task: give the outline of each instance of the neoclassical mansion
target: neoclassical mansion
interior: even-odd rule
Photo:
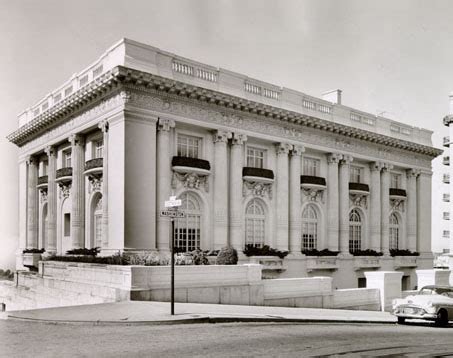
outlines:
[[[21,253],[23,248],[41,248],[61,254],[72,248],[101,247],[104,255],[126,250],[169,250],[171,231],[170,219],[159,215],[171,194],[181,199],[185,217],[176,221],[174,231],[175,245],[183,250],[218,249],[230,245],[241,253],[246,244],[265,245],[291,253],[276,265],[278,277],[332,276],[337,287],[363,286],[364,270],[400,270],[404,272],[403,287],[414,288],[416,268],[432,268],[431,239],[431,160],[442,152],[432,147],[431,132],[341,105],[341,90],[329,92],[322,99],[178,56],[147,45],[123,39],[104,53],[101,58],[19,116],[19,128],[7,138],[20,148],[20,251],[17,256],[17,267],[22,268]],[[388,250],[397,248],[420,252],[420,256],[391,257]],[[340,255],[323,257],[301,254],[311,249],[339,251]],[[381,257],[350,255],[365,248],[384,253]]]

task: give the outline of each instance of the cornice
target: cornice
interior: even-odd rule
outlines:
[[[117,66],[43,113],[11,134],[7,138],[16,145],[21,146],[44,132],[50,127],[64,120],[73,113],[98,100],[111,91],[121,87],[126,88],[145,90],[151,89],[160,92],[167,93],[172,96],[181,97],[194,101],[203,102],[233,110],[271,118],[279,121],[321,130],[350,138],[354,138],[391,147],[405,150],[434,157],[442,154],[442,150],[432,147],[408,141],[337,123],[311,116],[261,103],[208,89],[202,88],[189,84],[121,66]]]

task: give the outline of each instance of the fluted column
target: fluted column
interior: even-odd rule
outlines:
[[[340,236],[339,245],[340,252],[343,254],[349,254],[349,186],[350,164],[353,160],[352,156],[348,155],[343,155],[341,162],[340,160],[339,179],[339,214],[340,218],[339,227]]]
[[[289,215],[289,248],[291,254],[300,254],[301,252],[301,195],[300,181],[301,169],[301,156],[304,151],[304,147],[295,145],[291,151],[290,168],[290,181],[289,185],[290,189],[289,198],[289,206],[290,210]]]
[[[48,157],[48,187],[47,200],[48,204],[47,221],[47,246],[46,250],[51,253],[56,252],[57,246],[56,247],[57,237],[57,185],[55,181],[56,177],[56,155],[57,153],[55,148],[49,145],[45,150]]]
[[[381,249],[381,171],[383,167],[383,163],[379,162],[374,162],[370,164],[371,177],[370,198],[370,231],[371,237],[370,248],[380,253]]]
[[[27,248],[37,248],[38,242],[38,192],[37,188],[38,172],[38,163],[37,158],[33,157],[29,157],[27,161],[28,168],[27,191]]]
[[[98,124],[98,128],[99,127],[103,133],[103,165],[102,188],[102,247],[107,248],[109,243],[108,236],[109,221],[108,208],[108,162],[109,158],[108,156],[109,134],[109,123],[106,119]]]
[[[214,165],[214,212],[215,216],[214,229],[214,249],[218,250],[228,245],[228,172],[227,149],[227,140],[233,136],[230,132],[218,130],[213,135],[215,156]]]
[[[71,150],[72,172],[71,199],[72,203],[71,218],[71,228],[72,248],[83,248],[85,245],[84,235],[85,231],[85,214],[84,210],[85,206],[85,184],[84,167],[85,163],[84,156],[84,138],[79,134],[74,134],[69,137],[69,141],[72,146]]]
[[[334,251],[338,251],[339,245],[339,179],[339,163],[343,155],[336,153],[331,153],[327,155],[328,170],[327,191],[328,219],[327,245],[328,249]]]
[[[388,163],[384,163],[381,173],[381,247],[382,251],[385,255],[389,255],[389,226],[390,204],[389,194],[390,182],[390,170],[394,167]]]
[[[407,232],[407,244],[407,249],[414,252],[417,248],[417,177],[420,173],[420,170],[410,169],[406,171],[407,177]]]
[[[230,245],[241,253],[244,247],[243,217],[242,196],[242,186],[243,150],[243,145],[247,138],[245,134],[234,133],[232,140],[231,152],[230,171],[229,206],[230,208],[229,222],[230,230],[229,232],[230,236]]]
[[[160,210],[164,207],[164,202],[169,199],[171,192],[171,160],[170,133],[171,129],[175,127],[175,122],[170,119],[159,118],[158,124],[157,145],[157,206],[156,210],[157,218],[157,247],[159,250],[166,251],[170,250],[170,219],[159,215]]]
[[[277,217],[277,229],[276,248],[279,250],[288,250],[288,246],[289,242],[288,237],[289,230],[288,219],[289,185],[288,177],[289,161],[288,155],[293,146],[291,144],[283,143],[276,144],[277,158],[277,168],[276,191]]]
[[[432,255],[431,250],[431,210],[432,204],[431,200],[432,184],[432,172],[423,170],[417,178],[417,246],[416,250],[422,255]]]

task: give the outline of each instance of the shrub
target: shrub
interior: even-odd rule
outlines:
[[[315,249],[311,249],[309,250],[302,250],[302,253],[308,256],[337,256],[339,253],[339,251],[332,251],[328,249],[319,250]]]
[[[382,256],[383,254],[382,252],[378,252],[374,250],[368,249],[364,250],[360,250],[352,251],[350,253],[354,256]]]
[[[219,250],[207,250],[203,252],[208,256],[218,256],[218,253],[221,251]]]
[[[390,249],[390,254],[392,257],[397,256],[418,256],[421,255],[417,252],[411,252],[410,250],[406,249]]]
[[[209,265],[209,261],[206,253],[198,249],[191,252],[193,263],[195,265]]]
[[[99,257],[87,255],[77,256],[61,256],[57,255],[47,258],[46,261],[59,261],[68,262],[91,263],[103,264],[114,265],[128,265],[127,261],[124,256],[119,253],[111,256],[105,256]]]
[[[13,281],[14,279],[14,272],[8,269],[5,271],[1,269],[0,270],[0,280],[5,280]]]
[[[45,252],[45,248],[39,249],[31,248],[33,249],[25,249],[22,251],[24,255],[26,253],[41,254]]]
[[[264,245],[263,247],[257,247],[253,245],[249,244],[245,246],[244,253],[247,256],[277,256],[282,259],[286,256],[288,255],[288,251],[280,251],[269,247],[268,245]]]
[[[233,248],[229,247],[225,247],[220,250],[216,260],[216,264],[221,265],[236,265],[238,261],[238,256],[237,251]]]
[[[100,248],[98,247],[94,247],[96,248],[87,249],[89,248],[81,248],[69,250],[65,253],[68,255],[77,255],[96,256],[100,252]]]

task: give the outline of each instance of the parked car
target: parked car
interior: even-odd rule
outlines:
[[[421,288],[415,295],[410,295],[403,299],[395,299],[392,303],[393,309],[392,313],[397,316],[399,324],[404,324],[406,319],[418,319],[434,321],[438,325],[443,326],[447,325],[449,320],[453,320],[453,287],[447,286],[442,286],[432,285]]]

